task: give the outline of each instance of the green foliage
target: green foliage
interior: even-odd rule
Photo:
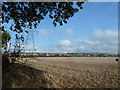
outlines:
[[[77,3],[73,2],[3,2],[2,7],[2,14],[3,18],[2,16],[3,23],[7,23],[11,20],[15,21],[14,22],[10,27],[11,30],[16,32],[21,33],[24,31],[23,28],[23,27],[30,28],[28,29],[36,28],[39,22],[40,23],[44,18],[45,20],[46,15],[49,15],[49,18],[53,20],[53,22],[52,22],[54,26],[61,25],[62,25],[67,22],[69,18],[74,16],[75,13],[79,11],[79,9],[83,9],[82,4],[85,2],[75,2]],[[79,7],[74,7],[74,5],[75,4]]]
[[[3,31],[2,34],[2,47],[6,47],[8,42],[9,42],[11,38],[10,34],[6,31]]]

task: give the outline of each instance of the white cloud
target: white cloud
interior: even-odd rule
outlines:
[[[55,43],[57,44],[51,44],[53,45],[46,47],[48,48],[43,48],[39,49],[42,50],[39,52],[44,52],[59,53],[118,53],[118,31],[112,30],[102,30],[96,29],[90,36],[87,40],[81,41],[77,41],[65,40],[61,40],[57,42]],[[68,32],[73,32],[70,30],[68,30]]]
[[[93,34],[92,34],[90,38],[95,41],[101,42],[103,44],[109,44],[114,45],[118,45],[118,32],[117,31],[109,30],[103,30],[105,31],[101,30],[97,30],[97,28]]]
[[[95,30],[94,34],[93,32],[93,37],[97,38],[98,39],[103,39],[107,40],[112,39],[112,40],[117,38],[118,36],[118,32],[110,30],[104,30],[106,31],[99,30]]]
[[[48,36],[52,33],[53,29],[41,29],[37,31],[39,32],[39,34],[43,36]]]
[[[73,35],[74,33],[74,32],[71,28],[67,28],[69,29],[66,29],[66,34]]]
[[[83,42],[89,45],[96,45],[101,44],[99,42],[95,41],[86,40]]]
[[[39,30],[39,34],[41,35],[48,36],[48,32],[42,29],[43,30]]]
[[[75,52],[82,53],[80,52],[87,53],[118,53],[118,33],[117,31],[109,30],[98,30],[96,29],[91,35],[89,39],[87,40],[77,42],[68,40],[62,40],[56,45],[58,45],[57,49],[58,47],[58,51],[63,52]]]
[[[68,40],[62,40],[56,45],[64,46],[62,47],[67,46],[71,46],[73,44]]]
[[[36,45],[35,47],[32,45],[22,45],[23,49],[21,50],[24,52],[34,52],[38,50],[39,49]]]
[[[72,28],[60,28],[62,29],[58,29],[61,34],[66,35],[71,35],[69,36],[74,35],[75,35],[75,33]]]

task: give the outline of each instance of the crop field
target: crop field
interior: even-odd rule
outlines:
[[[118,72],[118,63],[119,62],[115,61],[116,57],[38,57],[36,58],[27,58],[27,60],[25,64],[38,70],[40,70],[44,71],[44,80],[46,81],[45,83],[48,89],[49,88],[117,88],[119,83]]]

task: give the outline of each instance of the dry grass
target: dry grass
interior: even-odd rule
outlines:
[[[119,83],[117,82],[119,81],[118,74],[118,62],[115,61],[115,57],[41,57],[32,59],[28,58],[26,65],[28,65],[36,69],[45,71],[44,76],[44,80],[48,82],[46,82],[46,87],[51,88],[97,88],[117,88]]]

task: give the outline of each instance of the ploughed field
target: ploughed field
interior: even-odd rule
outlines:
[[[38,57],[36,58],[27,58],[27,60],[25,64],[36,69],[44,71],[44,80],[46,81],[45,84],[47,88],[117,88],[119,83],[118,72],[118,63],[119,62],[115,61],[116,57]]]

